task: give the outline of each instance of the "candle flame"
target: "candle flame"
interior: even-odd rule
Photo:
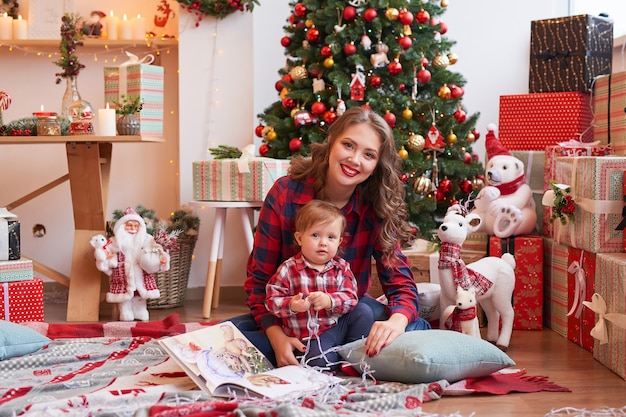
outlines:
[[[114,17],[114,14],[112,9],[110,12],[110,16],[113,17]]]
[[[109,106],[109,102],[108,103],[107,101],[106,106],[107,111],[110,107]]]
[[[43,112],[44,112],[44,105],[42,104],[40,108],[40,111]]]
[[[22,14],[18,15],[18,20],[20,20],[21,22],[22,18],[22,15],[20,15]]]
[[[127,16],[125,13],[123,16],[123,20],[126,21],[127,20]]]

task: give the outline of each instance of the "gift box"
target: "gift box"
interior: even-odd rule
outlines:
[[[116,108],[112,101],[120,102],[122,94],[131,99],[139,97],[143,105],[138,117],[141,126],[139,134],[143,136],[163,137],[163,122],[164,114],[163,110],[164,96],[164,68],[159,66],[140,63],[141,64],[124,65],[113,67],[104,67],[105,102],[110,103],[112,108]]]
[[[612,73],[613,37],[613,25],[612,20],[597,16],[583,15],[556,18],[532,21],[531,26],[529,80],[529,93],[573,91],[585,92],[590,91],[594,78],[599,75]]]
[[[544,316],[543,320],[544,326],[551,329],[563,337],[567,337],[568,331],[568,272],[569,248],[565,245],[557,243],[554,239],[543,237],[544,261]]]
[[[44,321],[43,288],[43,280],[35,277],[34,279],[25,281],[7,282],[0,284],[0,298],[2,301],[0,304],[0,319],[17,323],[32,321]]]
[[[515,274],[516,281],[513,296],[513,307],[515,311],[513,329],[522,330],[541,330],[543,325],[543,241],[540,235],[522,235],[503,239],[493,236],[489,238],[488,256],[501,257],[503,253],[509,253],[513,255],[516,261]]]
[[[552,223],[554,238],[557,242],[594,253],[609,252],[620,252],[624,251],[623,238],[623,231],[616,229],[622,220],[624,171],[626,167],[626,158],[617,156],[611,156],[591,157],[557,157],[555,164],[555,183],[568,185],[570,190],[569,194],[563,191],[564,196],[570,195],[575,204],[574,221],[567,219],[564,225],[558,218]],[[546,201],[546,205],[551,206],[550,202]]]
[[[527,150],[544,151],[547,146],[551,146],[558,142],[573,140],[579,140],[583,142],[590,142],[594,140],[593,132],[590,94],[578,92],[561,92],[559,93],[545,93],[510,95],[500,96],[499,121],[499,129],[498,136],[503,145],[510,151],[515,150]]]
[[[519,159],[524,163],[526,174],[525,176],[526,182],[531,188],[534,204],[535,211],[537,215],[537,220],[536,233],[541,234],[543,233],[543,221],[544,209],[541,203],[544,191],[544,166],[545,152],[539,151],[510,151],[511,155]]]
[[[29,280],[33,279],[33,264],[32,260],[26,259],[19,259],[21,260],[4,261],[0,261],[0,282],[8,282]]]
[[[194,200],[219,201],[263,201],[267,193],[277,179],[287,174],[290,161],[268,158],[242,158],[238,159],[222,159],[193,162],[193,190]]]
[[[596,261],[595,291],[598,295],[584,302],[594,314],[595,325],[593,329],[594,339],[593,357],[622,378],[626,380],[626,253],[615,254],[598,254]]]
[[[604,143],[609,143],[617,155],[626,155],[626,115],[624,111],[626,107],[626,72],[619,72],[612,74],[600,76],[594,82],[593,107],[595,116],[594,123],[594,138]]]
[[[20,238],[20,224],[15,214],[11,213],[5,208],[0,208],[0,261],[15,260],[21,259]]]
[[[556,167],[555,163],[557,157],[603,156],[613,155],[614,151],[612,147],[605,145],[601,145],[597,142],[587,143],[576,141],[569,141],[560,143],[555,145],[545,147],[543,187],[544,191],[550,189],[550,181],[556,179]],[[552,215],[552,211],[551,207],[541,206],[541,199],[539,205],[543,212],[543,236],[553,237],[553,228],[550,219]]]
[[[567,338],[571,341],[579,345],[589,351],[593,351],[594,342],[590,332],[594,325],[595,321],[593,312],[583,308],[583,301],[591,299],[594,292],[594,283],[596,272],[596,254],[584,251],[576,248],[568,247],[568,302],[567,323],[568,327]]]

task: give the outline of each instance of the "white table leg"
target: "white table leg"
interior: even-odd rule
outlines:
[[[211,245],[209,264],[207,273],[203,303],[202,316],[207,319],[210,318],[212,300],[215,285],[218,260],[218,255],[220,252],[220,246],[223,241],[226,212],[226,208],[216,208]]]
[[[253,227],[250,222],[250,219],[253,214],[253,208],[245,208],[240,210],[242,218],[242,223],[247,245],[248,253],[248,256],[251,252],[253,247]]]

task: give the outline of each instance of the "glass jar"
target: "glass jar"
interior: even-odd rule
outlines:
[[[37,136],[61,136],[61,126],[60,121],[57,116],[51,116],[43,116],[37,118]]]

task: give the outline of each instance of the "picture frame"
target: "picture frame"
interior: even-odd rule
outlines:
[[[64,14],[74,12],[74,0],[30,0],[28,19],[29,32],[28,39],[60,39],[60,30],[61,20]]]

